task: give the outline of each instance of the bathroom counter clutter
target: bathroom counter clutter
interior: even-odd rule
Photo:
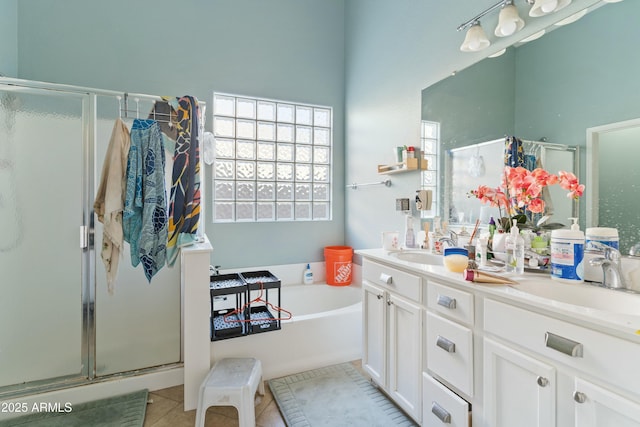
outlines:
[[[442,256],[432,254],[428,251],[412,249],[395,251],[390,251],[379,248],[354,251],[364,258],[398,267],[425,276],[427,280],[432,279],[488,296],[499,298],[547,314],[589,325],[590,327],[635,341],[640,342],[640,295],[600,287],[588,284],[568,284],[557,281],[543,274],[526,272],[522,275],[506,274],[499,272],[489,271],[519,282],[512,285],[504,285],[473,283],[464,280],[462,273],[449,272],[445,267]]]
[[[562,282],[540,273],[508,274],[499,271],[471,270],[452,272],[441,256],[414,249],[395,251],[371,249],[355,251],[362,257],[363,319],[363,368],[380,387],[421,426],[447,424],[469,427],[475,425],[506,427],[523,424],[541,426],[585,426],[608,425],[640,427],[640,371],[636,368],[640,355],[640,295],[589,285]],[[518,283],[506,284],[480,282],[484,280],[508,278]],[[473,276],[474,282],[464,280]]]

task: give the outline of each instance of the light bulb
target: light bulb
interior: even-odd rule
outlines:
[[[541,5],[541,9],[544,14],[552,12],[556,9],[558,5],[558,1],[556,0],[549,0]]]

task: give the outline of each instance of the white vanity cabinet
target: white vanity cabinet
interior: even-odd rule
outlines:
[[[501,302],[486,298],[484,302],[484,360],[483,377],[484,419],[487,426],[573,426],[578,427],[593,426],[640,427],[640,344]]]
[[[554,367],[528,356],[523,353],[501,344],[491,339],[484,338],[484,348],[483,395],[485,400],[484,413],[485,426],[504,427],[516,426],[523,427],[555,427],[556,376]]]
[[[424,309],[422,305],[422,279],[417,275],[365,259],[363,263],[363,290],[364,294],[363,315],[363,353],[362,364],[363,368],[379,386],[385,390],[394,401],[416,421],[420,422],[422,405],[421,379],[422,357],[422,322]]]
[[[452,386],[467,397],[473,397],[473,358],[473,347],[474,299],[471,293],[429,280],[427,292],[426,335],[426,351],[427,369],[436,376]]]

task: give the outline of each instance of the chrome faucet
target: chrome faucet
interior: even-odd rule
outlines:
[[[449,230],[445,233],[449,233],[449,236],[444,236],[439,238],[438,241],[442,242],[446,242],[450,247],[456,247],[458,242],[458,237],[456,233],[450,230]]]
[[[621,255],[617,249],[604,245],[596,250],[604,255],[600,257],[594,258],[589,261],[591,266],[601,266],[603,270],[603,279],[602,286],[613,289],[630,289],[627,285],[622,272]]]

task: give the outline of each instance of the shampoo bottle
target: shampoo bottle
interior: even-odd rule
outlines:
[[[313,273],[310,267],[310,264],[307,264],[306,268],[303,275],[303,280],[304,284],[312,284],[313,282]]]
[[[506,236],[505,245],[506,256],[505,271],[508,273],[524,274],[524,239],[520,234],[517,225],[517,220],[513,220],[513,224],[511,228],[510,234]]]

